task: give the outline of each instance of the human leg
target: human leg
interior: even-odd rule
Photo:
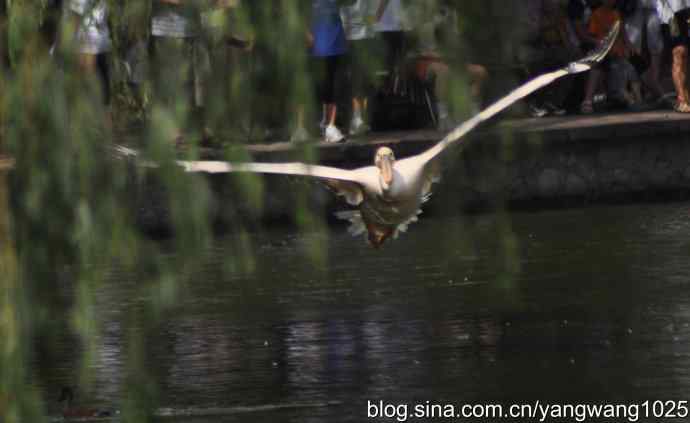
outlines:
[[[687,72],[687,62],[688,50],[687,46],[679,45],[674,47],[672,51],[673,60],[672,69],[672,76],[677,95],[677,103],[688,103],[688,91],[686,86]]]
[[[181,142],[183,138],[183,130],[184,124],[192,109],[195,99],[192,74],[192,67],[190,49],[190,45],[185,38],[161,37],[154,36],[152,41],[153,45],[153,61],[154,65],[152,69],[154,102],[155,105],[170,116],[175,125],[173,133],[168,134],[177,142]]]
[[[594,67],[588,74],[587,80],[585,86],[585,92],[583,101],[581,105],[580,111],[585,114],[589,114],[593,112],[593,98],[596,90],[601,80],[603,73],[599,67]]]
[[[323,79],[321,85],[320,92],[321,102],[325,109],[326,119],[326,126],[323,139],[327,142],[338,142],[343,141],[344,137],[336,125],[337,112],[336,93],[338,83],[337,78],[339,72],[340,60],[340,56],[330,56],[321,58],[323,69]]]
[[[670,27],[672,43],[672,77],[677,96],[676,110],[683,112],[690,112],[690,105],[688,104],[687,73],[688,39],[688,24],[687,19],[689,14],[687,9],[676,13],[670,23]]]
[[[470,63],[466,65],[466,70],[469,75],[470,79],[470,88],[472,97],[476,100],[481,101],[482,87],[488,79],[489,75],[487,70],[484,66],[477,64]]]
[[[366,123],[365,119],[368,114],[368,95],[367,91],[371,85],[368,78],[369,72],[367,60],[369,60],[369,51],[368,46],[369,40],[364,39],[362,40],[352,41],[350,45],[350,73],[350,77],[352,96],[352,117],[349,131],[351,135],[358,135],[369,131],[369,127]]]
[[[324,141],[328,142],[340,142],[345,138],[338,128],[335,123],[337,118],[338,108],[336,101],[336,79],[340,57],[338,56],[330,56],[326,57],[315,57],[315,66],[317,74],[317,90],[320,103],[325,115]]]
[[[656,11],[649,10],[646,23],[647,45],[650,56],[650,65],[645,77],[646,83],[654,96],[658,98],[662,96],[664,91],[660,81],[660,76],[662,59],[662,55],[664,47],[664,41],[662,36],[661,23],[660,19]]]

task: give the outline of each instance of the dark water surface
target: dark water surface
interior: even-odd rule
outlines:
[[[253,236],[254,271],[231,265],[231,239],[220,239],[207,254],[205,271],[194,276],[178,310],[147,336],[150,370],[160,383],[160,400],[162,421],[289,422],[366,421],[367,400],[397,403],[435,402],[466,403],[541,401],[566,402],[690,399],[690,204],[670,204],[588,208],[525,213],[423,219],[398,240],[377,251],[350,237],[341,226],[320,234],[303,234],[287,228]],[[119,408],[124,381],[124,326],[130,309],[143,301],[132,277],[114,273],[112,283],[102,289],[100,313],[106,324],[95,371],[96,389],[88,401]],[[61,385],[74,383],[76,344],[66,342],[39,356],[39,382],[49,402]],[[304,251],[320,241],[327,256],[327,266],[314,266]]]

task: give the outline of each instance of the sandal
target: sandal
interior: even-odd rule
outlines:
[[[585,102],[584,100],[580,107],[580,112],[583,114],[592,114],[594,110],[593,109],[593,105],[592,101],[586,100]]]
[[[684,101],[680,102],[677,102],[674,107],[674,111],[681,113],[690,113],[690,104]]]

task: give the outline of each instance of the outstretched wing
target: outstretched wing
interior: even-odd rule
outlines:
[[[606,56],[612,47],[618,35],[620,28],[620,22],[617,22],[598,47],[590,54],[584,58],[569,64],[555,71],[537,77],[527,82],[459,126],[449,133],[445,138],[429,149],[418,156],[425,164],[436,157],[449,146],[456,142],[482,122],[487,120],[524,97],[566,75],[579,73],[589,70]]]
[[[243,172],[294,175],[340,180],[354,182],[358,182],[353,171],[332,167],[306,164],[297,162],[283,163],[234,163],[222,161],[183,161],[181,160],[176,162],[187,172],[197,173],[201,172],[206,173],[220,173]]]
[[[360,204],[364,198],[361,181],[356,171],[341,169],[333,167],[306,164],[297,162],[287,163],[235,163],[220,161],[176,161],[180,166],[184,168],[186,172],[221,173],[242,172],[293,175],[319,178],[339,195],[344,197],[349,204],[356,206]]]
[[[222,173],[243,172],[258,173],[281,174],[303,176],[310,176],[319,178],[332,179],[357,183],[360,182],[355,171],[325,166],[307,164],[298,162],[284,163],[259,163],[253,162],[241,163],[237,163],[222,161],[191,161],[179,160],[175,162],[187,172],[194,173]],[[157,167],[158,165],[152,162],[142,159],[140,151],[120,145],[116,145],[113,149],[114,154],[121,157],[136,159],[138,164],[142,164],[146,166]]]
[[[321,180],[338,195],[345,197],[346,201],[353,206],[357,206],[364,200],[363,187],[364,182],[357,170],[348,170],[331,167],[294,162],[288,163],[236,163],[221,161],[189,161],[179,160],[175,162],[187,172],[194,173],[228,173],[241,172],[275,174],[315,177]],[[112,150],[117,156],[136,159],[138,164],[144,167],[159,167],[156,163],[142,159],[138,150],[118,145]]]

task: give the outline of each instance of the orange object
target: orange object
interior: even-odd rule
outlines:
[[[418,58],[415,62],[415,74],[419,80],[425,81],[428,76],[428,70],[430,66],[434,63],[443,63],[443,61],[440,57],[434,56],[425,55]]]
[[[620,14],[616,9],[603,5],[596,9],[592,14],[589,24],[588,30],[594,37],[600,40],[605,38],[609,31],[613,28],[614,24],[622,19]],[[618,57],[625,57],[625,48],[622,31],[618,36],[611,50],[611,54]]]

